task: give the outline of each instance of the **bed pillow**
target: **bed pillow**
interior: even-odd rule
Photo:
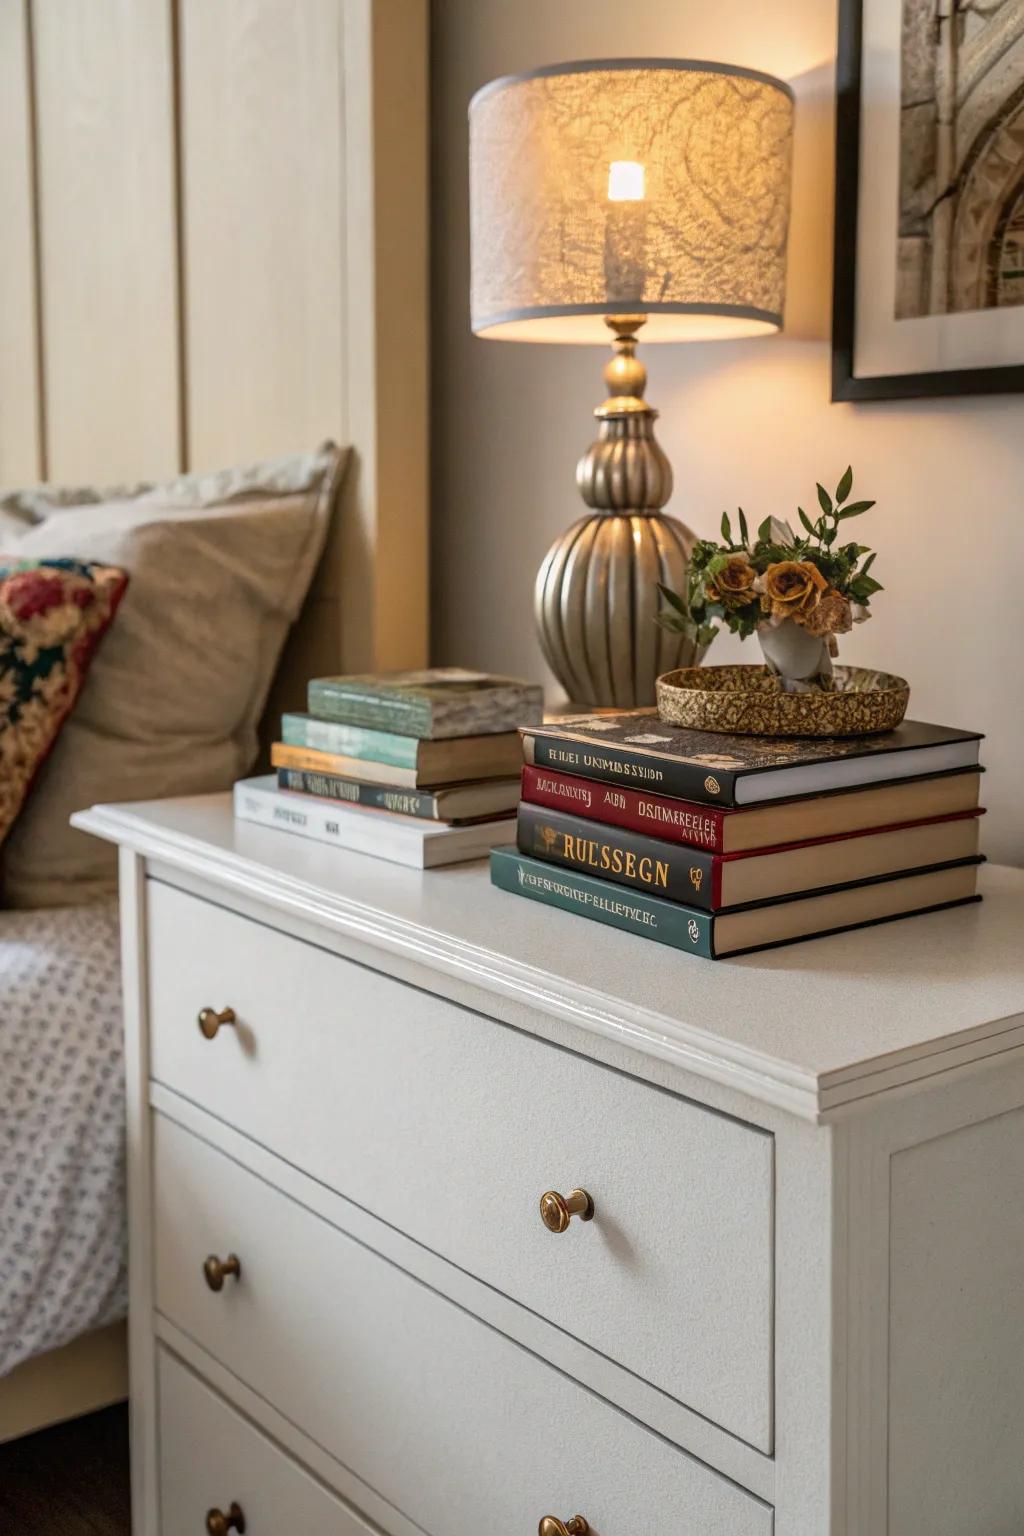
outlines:
[[[66,506],[59,496],[32,502],[39,521],[16,542],[18,557],[43,559],[58,551],[126,569],[131,580],[117,621],[1,858],[3,904],[19,907],[66,905],[102,898],[116,885],[116,854],[104,844],[69,827],[71,813],[100,801],[143,800],[227,789],[250,769],[257,752],[257,726],[289,626],[297,616],[316,566],[345,463],[345,453],[329,444],[317,453],[205,476],[188,476],[120,500]]]
[[[13,559],[0,554],[0,844],[5,840],[26,801],[30,789],[81,692],[91,660],[110,625],[128,582],[123,569],[67,559],[37,560]]]

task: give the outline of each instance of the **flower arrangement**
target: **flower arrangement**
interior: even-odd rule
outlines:
[[[669,631],[684,633],[705,648],[718,632],[717,619],[743,638],[757,632],[770,670],[781,676],[784,685],[831,686],[831,658],[837,654],[837,637],[869,617],[870,599],[883,587],[870,573],[876,554],[857,542],[839,543],[840,525],[875,506],[872,500],[850,501],[854,474],[849,466],[837,485],[834,497],[817,483],[820,514],[814,522],[802,508],[797,509],[803,532],[798,538],[788,522],[771,515],[761,523],[752,541],[743,509],[738,509],[738,538],[734,536],[729,514],[722,513],[721,541],[699,540],[691,553],[685,594],[658,586],[665,604],[658,622]]]

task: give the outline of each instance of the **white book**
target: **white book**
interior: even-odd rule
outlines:
[[[401,864],[426,869],[483,857],[494,847],[515,842],[516,823],[514,818],[457,826],[392,814],[381,810],[348,805],[278,788],[275,774],[238,781],[234,787],[234,811],[236,819],[258,824]]]

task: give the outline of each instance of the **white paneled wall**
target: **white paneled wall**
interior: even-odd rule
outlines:
[[[324,666],[415,665],[427,659],[427,0],[0,0],[0,483],[98,483],[155,478],[313,447],[327,437],[353,445],[355,466],[305,625]]]
[[[42,463],[34,245],[34,167],[29,79],[29,40],[26,11],[19,0],[0,0],[0,259],[0,481],[32,480],[40,474]]]
[[[37,0],[32,9],[39,202],[39,274],[47,477],[66,482],[170,476],[180,466],[179,379],[176,273],[174,115],[171,21],[166,0]]]
[[[255,433],[297,450],[347,416],[343,358],[344,233],[340,190],[344,185],[342,12],[336,0],[254,5],[251,0],[181,0],[183,270],[186,296],[186,354],[190,380],[187,429],[190,454],[197,463],[222,463],[244,454]]]

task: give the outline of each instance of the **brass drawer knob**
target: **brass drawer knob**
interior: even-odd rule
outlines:
[[[203,1036],[209,1040],[213,1039],[222,1025],[235,1025],[237,1021],[235,1012],[231,1007],[226,1007],[218,1011],[205,1006],[198,1014],[198,1027]]]
[[[208,1256],[203,1265],[203,1273],[207,1284],[212,1291],[218,1292],[222,1290],[227,1276],[240,1277],[240,1259],[235,1255],[231,1253],[225,1261],[214,1255]]]
[[[215,1507],[208,1511],[206,1517],[206,1529],[209,1536],[228,1536],[232,1530],[243,1536],[247,1526],[244,1514],[238,1503],[232,1502],[227,1513]]]
[[[578,1215],[582,1221],[589,1221],[594,1216],[594,1202],[586,1190],[574,1189],[567,1198],[553,1190],[546,1191],[540,1198],[540,1214],[545,1226],[552,1232],[557,1234],[567,1231],[572,1215]]]
[[[566,1523],[553,1516],[547,1516],[541,1519],[538,1530],[538,1536],[588,1536],[590,1528],[585,1518],[580,1515],[574,1515]]]

